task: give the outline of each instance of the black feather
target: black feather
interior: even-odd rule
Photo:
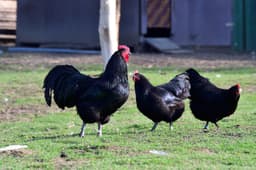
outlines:
[[[135,90],[137,107],[140,111],[143,114],[154,122],[157,123],[161,121],[165,121],[166,122],[171,123],[178,119],[182,114],[184,110],[184,104],[181,98],[179,98],[174,94],[170,91],[164,88],[166,86],[153,86],[146,77],[141,74],[137,73],[136,72],[136,76],[138,76],[138,79],[135,79]]]
[[[97,122],[101,124],[107,123],[111,114],[113,113],[125,103],[128,98],[129,92],[129,88],[127,70],[127,65],[122,55],[123,49],[121,49],[114,53],[111,57],[108,63],[104,72],[99,75],[99,77],[91,77],[87,75],[81,74],[77,69],[70,65],[60,65],[56,66],[51,70],[49,72],[45,78],[43,86],[44,90],[44,94],[46,103],[51,107],[52,94],[56,104],[57,104],[59,108],[65,109],[65,107],[71,107],[76,106],[77,112],[84,123],[92,123]]]
[[[180,99],[185,99],[189,97],[190,97],[190,85],[189,78],[186,72],[181,74],[177,75],[167,83],[163,84],[164,85],[160,85],[157,87],[161,87],[172,93],[177,97],[182,98]]]
[[[74,103],[75,99],[76,89],[75,90],[76,84],[78,82],[72,81],[69,80],[75,75],[79,75],[80,78],[83,77],[77,69],[70,65],[58,65],[53,68],[48,74],[45,79],[44,82],[43,88],[45,89],[45,98],[46,102],[50,107],[51,103],[52,93],[54,93],[54,99],[56,103],[60,108],[64,109],[66,107],[64,106],[71,107],[72,107],[76,104]],[[73,103],[67,102],[69,101],[73,101]]]
[[[223,89],[218,87],[212,83],[206,78],[202,76],[194,69],[191,68],[185,71],[188,75],[191,86],[190,93],[191,94],[190,101],[190,107],[193,114],[196,118],[204,121],[211,122],[216,124],[217,122],[225,117],[230,115],[234,113],[237,107],[238,102],[240,97],[239,90],[237,86],[232,86],[231,88],[227,89]]]

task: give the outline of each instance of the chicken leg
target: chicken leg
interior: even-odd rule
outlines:
[[[218,124],[216,122],[214,123],[218,131],[219,127]]]
[[[79,136],[81,137],[84,137],[84,132],[86,125],[83,121],[81,129]]]
[[[100,123],[98,123],[98,130],[97,134],[100,138],[102,135],[102,124]]]
[[[168,124],[170,125],[170,129],[173,130],[174,128],[173,127],[173,123],[171,122]]]
[[[158,122],[155,122],[152,128],[151,129],[152,132],[155,130],[158,124]]]
[[[208,132],[208,129],[209,121],[207,121],[203,129],[204,132]]]

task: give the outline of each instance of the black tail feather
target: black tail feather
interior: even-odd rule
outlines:
[[[176,76],[171,80],[167,83],[159,86],[163,88],[164,88],[175,95],[177,97],[181,98],[182,100],[187,98],[190,97],[190,92],[189,92],[191,87],[190,84],[188,75],[185,73],[183,73]]]
[[[52,98],[52,94],[54,91],[54,99],[56,103],[60,108],[64,109],[65,106],[69,107],[70,107],[74,106],[74,102],[70,103],[71,102],[68,102],[68,106],[66,104],[67,96],[71,94],[69,93],[73,93],[71,88],[76,85],[75,84],[74,82],[68,83],[68,81],[72,75],[79,74],[81,73],[71,65],[59,65],[55,67],[49,72],[44,81],[44,85],[43,86],[44,90],[44,94],[45,100],[48,106],[51,106]]]

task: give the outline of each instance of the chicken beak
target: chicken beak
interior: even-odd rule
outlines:
[[[239,95],[242,91],[242,88],[239,88]]]
[[[140,79],[139,76],[139,71],[137,70],[135,70],[132,78],[134,82],[135,81]]]
[[[134,74],[132,78],[134,80],[132,81],[136,81],[139,80],[139,76],[136,74]]]
[[[132,78],[133,81],[137,80],[136,79],[135,75],[133,75]]]

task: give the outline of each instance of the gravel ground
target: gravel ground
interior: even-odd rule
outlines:
[[[230,51],[211,51],[197,51],[192,53],[182,54],[173,54],[151,53],[133,53],[130,59],[130,63],[138,65],[149,68],[156,66],[161,67],[171,66],[183,68],[193,67],[205,69],[224,68],[251,67],[256,67],[256,61],[255,56],[251,53],[237,53]],[[52,53],[20,53],[16,52],[10,53],[7,52],[0,55],[0,69],[7,68],[13,66],[18,67],[15,69],[25,69],[23,68],[31,69],[39,67],[50,67],[57,64],[70,64],[74,65],[93,64],[103,64],[103,61],[100,55],[74,54]]]

